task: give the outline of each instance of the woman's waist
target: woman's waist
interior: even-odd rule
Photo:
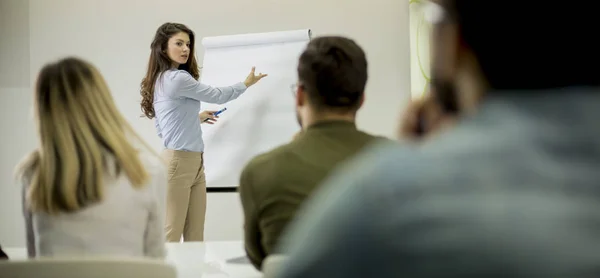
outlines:
[[[175,149],[165,148],[163,151],[163,155],[168,155],[169,157],[190,158],[198,158],[202,159],[203,157],[203,152],[201,151],[192,151],[185,149]]]
[[[171,139],[163,137],[163,142],[164,148],[170,150],[180,152],[191,152],[202,153],[204,149],[204,144],[200,135],[199,137],[189,138],[173,138]]]

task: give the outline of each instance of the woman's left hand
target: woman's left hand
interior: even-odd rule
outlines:
[[[213,124],[217,122],[218,116],[214,116],[214,112],[215,113],[218,111],[206,110],[199,113],[199,117],[201,122],[201,124],[207,123],[208,124]]]
[[[243,83],[244,83],[247,88],[255,84],[263,78],[267,76],[267,74],[259,73],[257,76],[255,73],[255,67],[252,67],[250,74],[247,77]]]

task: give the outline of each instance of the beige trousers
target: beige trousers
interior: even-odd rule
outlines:
[[[203,164],[203,153],[199,152],[190,152],[171,150],[163,150],[162,156],[168,163],[168,183],[166,205],[166,221],[165,225],[166,239],[169,242],[180,242],[183,234],[183,241],[204,241],[204,226],[206,210],[206,183]]]

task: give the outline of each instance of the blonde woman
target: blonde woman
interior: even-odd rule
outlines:
[[[165,254],[163,215],[158,208],[157,188],[166,184],[166,171],[160,160],[135,133],[117,109],[107,85],[98,70],[90,64],[77,58],[68,58],[46,65],[39,74],[34,95],[35,114],[39,135],[39,145],[18,169],[24,190],[23,206],[27,233],[27,248],[30,257],[41,256],[126,256],[163,258]],[[134,146],[133,142],[140,144],[142,148]]]

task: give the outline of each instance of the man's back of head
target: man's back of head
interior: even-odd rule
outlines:
[[[313,39],[300,56],[298,66],[298,82],[296,92],[296,104],[299,119],[304,127],[318,121],[339,118],[353,121],[356,113],[364,101],[364,91],[368,77],[366,56],[362,48],[349,38],[337,36],[325,36]]]

